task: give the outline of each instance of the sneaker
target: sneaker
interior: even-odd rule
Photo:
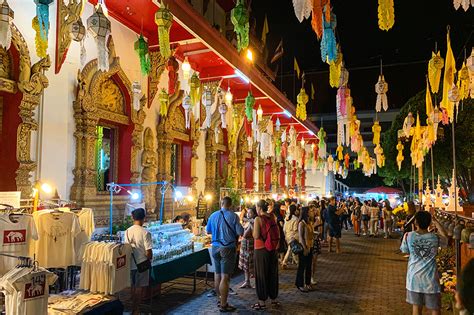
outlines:
[[[229,291],[228,294],[231,295],[237,295],[237,291],[236,293],[232,288],[229,287]]]
[[[216,297],[217,295],[215,290],[212,290],[205,296],[210,297]]]

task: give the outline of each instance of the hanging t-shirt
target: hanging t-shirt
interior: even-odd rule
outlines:
[[[17,215],[11,215],[5,214],[0,216],[0,252],[18,256],[29,256],[29,247],[32,246],[32,240],[38,240],[38,235],[37,230],[32,216],[27,214]],[[0,275],[4,274],[9,270],[13,269],[17,265],[17,260],[7,257],[0,256]]]
[[[33,271],[32,268],[15,268],[15,270],[2,278],[0,281],[0,286],[6,297],[6,313],[9,315],[42,315],[47,314],[47,309],[49,293],[49,286],[53,284],[57,279],[56,275],[40,267],[37,271]]]
[[[74,213],[66,212],[54,213],[56,212],[46,212],[36,216],[36,222],[39,238],[35,245],[35,250],[36,258],[40,266],[47,268],[62,268],[68,266],[74,265],[76,261],[74,243],[74,239],[81,231],[78,218]]]
[[[77,213],[77,215],[79,219],[79,223],[82,231],[84,231],[87,236],[88,239],[90,240],[93,233],[95,229],[94,217],[93,210],[89,208],[82,208],[82,210],[81,211]]]
[[[109,262],[111,270],[110,275],[110,279],[111,281],[109,293],[114,294],[126,288],[130,287],[131,283],[130,282],[131,253],[131,247],[128,243],[123,245],[115,245],[112,250],[111,260]]]

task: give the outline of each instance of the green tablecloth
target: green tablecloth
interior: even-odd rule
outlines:
[[[208,248],[199,251],[163,264],[158,265],[151,267],[151,283],[154,284],[163,283],[179,278],[183,276],[188,275],[194,272],[202,266],[206,264],[211,264],[211,260]]]

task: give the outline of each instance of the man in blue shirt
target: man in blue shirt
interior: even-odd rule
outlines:
[[[236,310],[236,308],[227,303],[229,288],[230,276],[235,267],[236,259],[236,250],[238,238],[243,234],[243,228],[237,215],[231,211],[232,201],[230,197],[223,197],[221,210],[213,213],[208,220],[206,229],[208,234],[212,234],[212,245],[211,254],[215,270],[215,281],[214,279],[215,288],[218,298],[218,304],[221,312],[231,312]]]

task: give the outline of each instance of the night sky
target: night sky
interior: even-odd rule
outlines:
[[[413,95],[425,88],[425,78],[427,71],[427,63],[437,40],[442,58],[446,53],[446,26],[451,24],[451,40],[458,70],[464,57],[463,47],[467,46],[467,57],[470,53],[474,42],[474,7],[465,12],[462,8],[456,12],[451,0],[395,0],[395,25],[389,32],[378,29],[377,7],[379,3],[375,0],[356,1],[352,0],[331,0],[333,9],[337,17],[336,39],[341,44],[346,66],[350,74],[349,82],[356,110],[374,109],[376,94],[373,88],[378,78],[380,57],[386,66],[383,71],[389,87],[388,96],[390,108],[400,107]],[[319,42],[311,27],[310,19],[299,23],[295,16],[291,0],[253,0],[251,17],[257,20],[257,34],[260,36],[265,14],[267,14],[270,32],[267,36],[267,46],[270,60],[277,43],[283,38],[285,54],[283,59],[278,62],[280,69],[275,85],[282,86],[288,97],[295,101],[293,89],[293,57],[296,56],[301,70],[306,72],[306,91],[310,95],[310,82],[314,84],[316,92],[316,101],[308,104],[308,114],[335,112],[335,98],[336,90],[329,86],[329,66],[321,61]],[[296,86],[296,95],[301,85],[297,79]]]

